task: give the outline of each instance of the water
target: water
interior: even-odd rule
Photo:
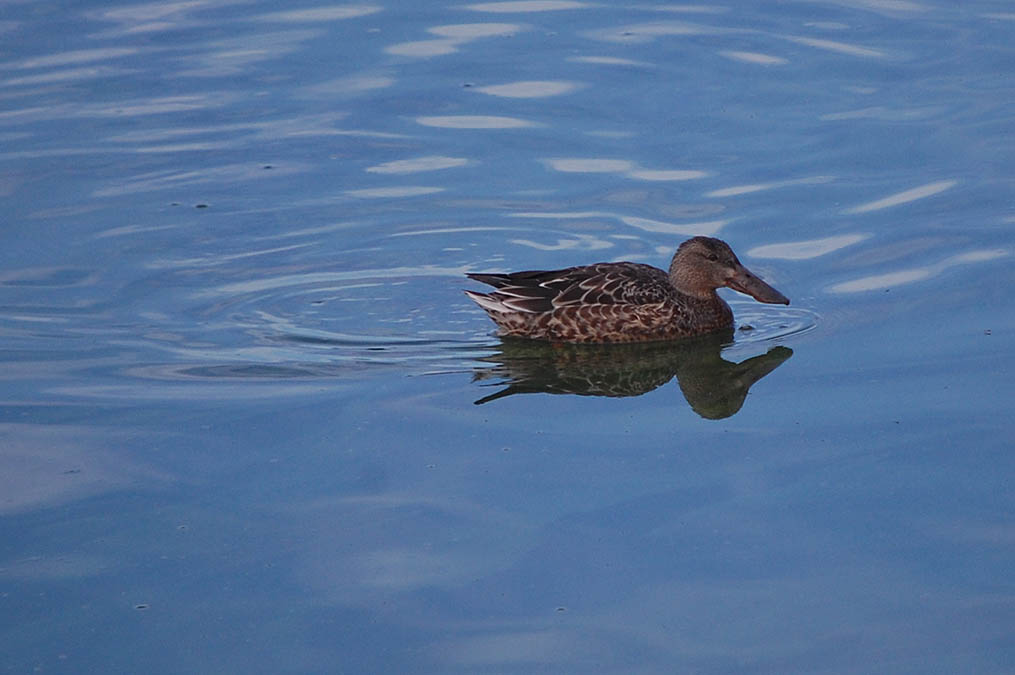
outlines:
[[[183,4],[6,3],[0,23],[0,193],[4,206],[0,268],[0,664],[5,672],[1010,672],[1015,666],[1011,439],[1015,137],[1011,116],[1014,15],[1006,3],[848,2],[600,5],[572,2],[298,5],[200,0]],[[728,292],[739,326],[732,342],[611,350],[553,350],[497,340],[485,315],[462,295],[467,271],[551,268],[615,258],[666,266],[675,245],[692,233],[724,237],[751,268],[793,299],[789,308],[760,305]]]

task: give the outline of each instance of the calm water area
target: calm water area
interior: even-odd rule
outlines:
[[[1015,33],[1015,4],[998,0],[807,0],[701,3],[567,1],[331,3],[252,0],[112,1],[1,0],[0,14],[0,673],[1015,673]],[[499,339],[484,312],[465,297],[466,273],[550,268],[623,259],[666,267],[678,243],[699,233],[727,240],[745,264],[793,300],[787,308],[723,290],[737,317],[735,335],[673,344],[575,348]]]

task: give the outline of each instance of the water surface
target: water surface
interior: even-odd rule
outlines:
[[[0,639],[4,671],[129,672],[1009,672],[1015,667],[1011,440],[1015,139],[1011,116],[1014,15],[1004,3],[804,1],[768,6],[561,2],[303,4],[203,0],[181,3],[10,3],[0,21],[0,360]],[[727,239],[747,265],[793,299],[785,309],[725,292],[738,318],[736,335],[718,343],[663,349],[552,351],[498,340],[484,314],[462,294],[466,272],[539,269],[623,258],[665,267],[680,240],[699,233]]]

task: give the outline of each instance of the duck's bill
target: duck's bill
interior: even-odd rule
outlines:
[[[745,294],[749,295],[760,302],[774,304],[790,304],[789,299],[771,286],[742,266],[740,266],[736,273],[727,283],[728,287]]]

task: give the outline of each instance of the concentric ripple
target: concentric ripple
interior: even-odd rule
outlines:
[[[789,306],[771,305],[761,305],[747,301],[730,303],[734,310],[736,330],[735,341],[740,344],[772,342],[809,332],[817,327],[818,315],[810,309]]]

